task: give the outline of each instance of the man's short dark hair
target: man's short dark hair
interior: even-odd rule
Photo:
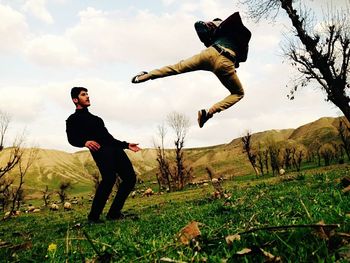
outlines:
[[[86,88],[82,87],[73,87],[71,90],[71,98],[74,99],[74,98],[78,99],[78,97],[81,91],[83,91],[87,92],[88,90]]]

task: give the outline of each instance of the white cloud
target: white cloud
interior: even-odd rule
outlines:
[[[259,25],[255,25],[247,23],[250,26],[246,25],[251,29],[252,35],[252,36],[250,44],[251,49],[255,52],[266,52],[266,51],[270,52],[270,50],[274,50],[276,53],[279,48],[279,45],[281,41],[281,36],[280,31],[281,33],[283,25],[272,25],[265,22],[261,22]]]
[[[198,9],[202,11],[205,17],[204,16],[203,21],[205,18],[209,20],[218,17],[224,19],[231,14],[232,10],[233,11],[231,6],[227,9],[228,6],[223,3],[223,1],[208,0],[202,0],[198,2],[199,5]],[[232,0],[230,4],[230,5],[233,5]],[[226,13],[229,12],[231,13]]]
[[[173,0],[162,0],[163,4],[168,5],[170,5],[174,3],[175,2],[177,1]]]
[[[40,95],[40,88],[35,87],[15,86],[0,86],[0,105],[0,109],[9,113],[17,121],[24,123],[29,123],[35,120],[38,114],[42,109],[42,105],[43,99]]]
[[[186,14],[165,14],[157,16],[147,11],[139,11],[135,17],[130,17],[126,14],[118,16],[90,8],[87,9],[79,13],[80,19],[80,23],[67,31],[67,37],[71,38],[80,48],[83,52],[93,60],[101,62],[118,62],[143,65],[152,63],[154,65],[160,64],[166,61],[178,60],[184,56],[192,55],[190,50],[199,45],[193,27],[194,18]]]
[[[61,4],[65,4],[71,1],[72,0],[52,0],[56,3]]]
[[[17,50],[22,47],[29,33],[28,26],[26,22],[25,17],[20,13],[7,5],[0,4],[0,15],[1,19],[0,28],[0,52],[11,51]]]
[[[138,10],[134,16],[135,9],[132,13],[117,11],[104,11],[89,7],[79,12],[79,23],[65,31],[63,35],[37,35],[29,42],[25,54],[34,62],[45,66],[80,65],[88,65],[93,66],[101,63],[105,64],[112,63],[123,63],[129,65],[138,65],[142,67],[159,67],[165,64],[171,64],[201,51],[204,47],[198,39],[193,26],[194,21],[200,19],[195,17],[194,12],[200,7],[214,7],[222,10],[222,6],[214,1],[202,1],[197,4],[183,2],[181,7],[172,13],[164,13],[158,16],[148,11]],[[264,38],[265,47],[269,45]],[[270,41],[275,41],[272,36]]]
[[[27,0],[25,4],[23,5],[23,9],[24,11],[29,13],[36,17],[38,19],[48,24],[52,24],[54,22],[52,17],[49,11],[47,10],[46,5],[46,0]]]
[[[77,47],[68,38],[52,35],[45,35],[43,36],[37,37],[28,42],[25,50],[25,54],[33,61],[39,64],[46,65],[54,67],[72,67],[86,65],[89,63],[88,59],[81,56]]]

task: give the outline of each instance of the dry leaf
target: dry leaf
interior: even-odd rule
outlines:
[[[248,248],[246,248],[242,249],[242,250],[237,252],[236,254],[239,255],[247,255],[253,252],[252,251],[252,250]]]
[[[265,258],[265,262],[282,262],[281,258],[279,257],[277,257],[270,253],[260,248],[261,251]]]
[[[263,250],[263,249],[256,247],[252,247],[254,248],[245,248],[235,254],[239,256],[244,256],[252,254],[260,254],[264,256],[265,257],[265,261],[263,262],[282,262],[282,261],[280,257],[277,257],[272,254],[268,252]]]
[[[11,245],[11,243],[9,242],[0,240],[0,248],[1,248]]]
[[[341,191],[344,193],[346,193],[350,191],[350,185],[348,186]]]
[[[225,199],[230,199],[231,198],[231,194],[227,193],[223,193],[225,194],[223,195]]]
[[[340,233],[342,232],[338,233],[335,235],[342,237],[343,238],[350,239],[350,234],[348,233]]]
[[[234,234],[236,235],[230,235],[226,237],[225,238],[226,242],[228,245],[232,245],[234,241],[240,241],[241,239],[240,235],[238,234]]]
[[[189,245],[191,240],[201,235],[201,233],[198,226],[199,226],[199,223],[195,221],[190,222],[190,223],[180,230],[179,237],[180,242],[185,245]]]
[[[160,262],[164,262],[177,263],[187,263],[183,261],[174,260],[170,258],[165,257],[161,257],[163,258],[160,258]]]

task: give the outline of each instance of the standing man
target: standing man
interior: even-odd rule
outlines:
[[[102,176],[102,180],[97,189],[92,204],[91,210],[88,216],[89,223],[102,223],[100,216],[104,208],[108,198],[116,181],[117,174],[122,180],[114,200],[106,216],[107,220],[114,220],[121,219],[123,215],[121,211],[128,196],[134,187],[136,182],[136,175],[132,165],[128,157],[124,151],[125,148],[137,153],[140,149],[137,144],[117,140],[107,130],[102,119],[92,114],[87,110],[90,105],[88,90],[83,87],[75,87],[71,89],[71,98],[76,107],[75,111],[66,121],[66,130],[69,143],[74,146],[79,147],[87,147],[90,151],[95,162]]]
[[[239,67],[239,63],[246,61],[248,50],[248,43],[251,37],[251,33],[243,24],[240,15],[236,12],[223,21],[217,18],[212,21],[208,22],[199,21],[195,23],[195,28],[200,39],[204,43],[207,48],[200,53],[189,58],[181,61],[176,64],[167,66],[147,72],[145,70],[132,78],[132,83],[140,83],[145,81],[198,70],[204,70],[213,72],[221,82],[229,91],[230,95],[212,106],[207,110],[202,109],[198,113],[198,124],[201,129],[205,122],[211,118],[215,114],[230,107],[243,98],[244,92],[240,81],[235,70]]]

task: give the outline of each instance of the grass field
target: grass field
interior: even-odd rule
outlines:
[[[74,206],[72,211],[59,211],[55,212],[43,209],[38,213],[25,214],[0,222],[0,262],[349,262],[350,258],[349,234],[350,230],[350,195],[342,192],[341,178],[348,176],[350,165],[344,164],[318,169],[305,170],[301,173],[289,174],[282,177],[269,177],[257,178],[250,176],[241,177],[237,180],[225,181],[222,186],[232,196],[228,199],[215,199],[211,196],[214,190],[211,185],[197,188],[189,188],[183,191],[148,197],[139,196],[127,199],[125,211],[139,215],[139,220],[128,218],[115,222],[107,221],[103,224],[89,226],[86,222],[86,215],[90,207],[88,202]],[[180,230],[192,221],[196,221],[201,234],[196,233],[195,228],[188,232]],[[317,227],[321,221],[328,227]],[[181,237],[191,241],[187,246]]]

